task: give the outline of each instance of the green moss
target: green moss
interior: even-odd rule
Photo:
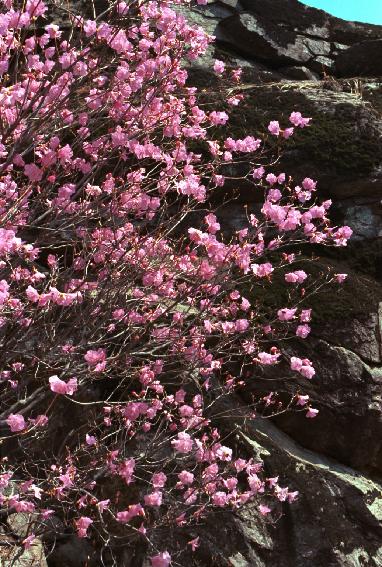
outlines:
[[[381,141],[372,130],[355,130],[354,124],[356,120],[354,112],[350,105],[341,105],[333,115],[321,114],[315,116],[311,127],[302,131],[292,142],[293,147],[300,152],[303,159],[308,158],[320,167],[329,168],[335,173],[349,175],[353,174],[360,175],[370,173],[377,164],[381,154]]]
[[[298,262],[294,263],[292,269],[304,269],[309,276],[306,287],[307,293],[303,301],[299,304],[301,308],[312,308],[313,323],[322,323],[344,321],[348,321],[358,317],[362,318],[371,312],[375,312],[382,297],[382,286],[371,278],[360,276],[352,271],[347,270],[344,266],[326,258],[316,258],[312,260],[302,257]],[[285,270],[275,272],[270,282],[256,280],[256,285],[244,285],[241,291],[252,303],[256,303],[259,314],[272,312],[293,303],[302,297],[289,295],[295,291],[295,287],[286,285],[284,279]],[[322,280],[328,273],[328,268],[331,274],[347,272],[349,276],[342,286],[335,283],[325,286],[321,290],[311,293],[313,281]]]
[[[348,176],[368,174],[380,160],[382,149],[381,137],[377,129],[373,127],[372,108],[368,117],[366,106],[360,105],[358,99],[353,102],[349,93],[348,103],[344,94],[344,102],[339,103],[334,97],[332,102],[324,96],[321,103],[318,87],[316,98],[313,90],[306,91],[291,87],[283,90],[273,85],[244,90],[245,100],[240,106],[231,112],[227,133],[233,137],[239,137],[251,134],[263,135],[270,120],[278,120],[284,128],[288,123],[288,117],[292,111],[299,111],[313,119],[310,127],[298,131],[294,137],[290,139],[286,148],[289,163],[294,152],[296,162],[312,162],[324,171]],[[276,140],[270,139],[270,148]],[[328,93],[329,98],[333,93]],[[326,111],[329,106],[330,112]]]
[[[365,101],[369,102],[376,113],[376,115],[382,115],[382,84],[377,82],[367,85],[361,86],[362,92],[362,97]]]
[[[358,317],[363,318],[377,309],[378,299],[382,298],[382,288],[374,281],[368,278],[360,277],[354,274],[349,274],[348,280],[339,287],[335,286],[325,289],[312,296],[309,302],[310,306],[313,310],[313,322],[319,323],[348,321]]]

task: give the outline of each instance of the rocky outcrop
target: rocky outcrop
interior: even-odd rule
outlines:
[[[289,113],[298,110],[313,118],[311,126],[301,131],[287,143],[277,169],[289,173],[298,183],[307,175],[318,180],[320,196],[332,199],[336,219],[351,226],[354,232],[351,246],[353,263],[358,259],[366,265],[370,261],[374,262],[373,275],[378,269],[382,229],[382,116],[380,111],[382,99],[382,83],[377,78],[371,81],[332,79],[323,81],[281,81],[264,84],[243,85],[238,89],[245,97],[243,103],[236,109],[232,111],[228,128],[232,136],[240,137],[251,131],[260,134],[265,130],[269,121],[278,118],[282,125],[287,124]],[[236,184],[241,198],[241,205],[230,206],[220,211],[230,228],[238,229],[244,218],[242,203],[249,205],[262,197],[253,190],[253,185]],[[373,261],[370,257],[370,250],[360,252],[365,241],[373,242]],[[347,251],[341,251],[342,257],[348,257]]]
[[[336,60],[336,73],[340,76],[344,77],[353,76],[382,76],[382,39],[377,39],[375,40],[364,41],[355,44],[351,47],[339,54]]]
[[[209,67],[214,58],[223,59],[228,66],[242,65],[244,82],[237,89],[244,97],[243,103],[231,113],[228,133],[234,137],[264,132],[270,120],[277,119],[284,126],[291,111],[297,110],[312,118],[312,125],[287,143],[285,153],[275,168],[293,175],[297,183],[307,175],[318,180],[319,196],[333,199],[333,219],[350,225],[355,233],[349,248],[338,251],[316,251],[322,258],[313,265],[319,270],[329,263],[335,271],[349,273],[348,281],[339,295],[321,294],[313,301],[316,314],[311,339],[294,343],[293,350],[313,360],[317,373],[313,381],[295,379],[286,367],[279,366],[253,378],[249,394],[269,392],[269,383],[286,400],[296,391],[307,393],[320,412],[315,420],[307,420],[299,413],[285,413],[272,420],[254,420],[239,436],[251,454],[263,457],[268,474],[280,474],[282,481],[302,493],[297,503],[284,505],[283,515],[275,525],[264,520],[253,505],[246,506],[234,520],[227,518],[207,528],[208,537],[200,565],[208,564],[241,567],[335,567],[382,567],[382,442],[382,267],[382,70],[381,63],[382,27],[344,21],[294,0],[221,0],[193,10],[191,18],[217,37],[217,46],[189,72],[191,80],[206,85],[216,80]],[[237,183],[239,201],[219,208],[220,219],[227,230],[236,230],[241,227],[247,211],[255,210],[260,197],[249,185]],[[263,298],[272,305],[272,295]]]
[[[308,175],[318,180],[320,196],[333,199],[335,219],[350,225],[354,231],[353,241],[346,250],[326,252],[326,258],[314,264],[317,270],[328,263],[338,272],[349,272],[349,280],[339,295],[321,294],[316,299],[312,338],[292,345],[314,362],[318,374],[311,382],[291,376],[286,367],[277,367],[276,374],[254,376],[251,393],[269,392],[268,378],[272,378],[272,387],[286,398],[299,389],[309,395],[320,412],[316,420],[307,420],[299,413],[286,413],[273,420],[254,420],[236,437],[250,455],[261,457],[270,476],[279,474],[281,482],[300,492],[300,498],[293,504],[283,504],[283,516],[275,523],[260,517],[255,503],[245,506],[236,516],[221,514],[202,527],[201,548],[182,566],[252,567],[382,567],[382,309],[382,26],[347,22],[293,0],[216,0],[190,10],[182,8],[189,19],[217,37],[217,43],[189,69],[190,81],[209,86],[217,80],[211,69],[214,58],[222,59],[231,67],[242,65],[244,82],[236,90],[246,96],[241,106],[230,115],[229,132],[233,137],[264,131],[270,120],[277,119],[284,125],[291,111],[298,110],[313,118],[312,124],[289,141],[284,155],[276,167],[293,175],[297,181]],[[256,208],[258,197],[251,187],[238,184],[239,202],[218,209],[222,224],[229,230],[240,228],[246,213],[242,205]],[[78,541],[68,539],[59,544],[48,560],[50,566],[81,567],[88,550],[77,550]],[[105,2],[94,2],[99,13],[105,8]],[[131,562],[126,559],[126,567],[139,567]],[[199,535],[196,528],[189,540]],[[77,3],[81,12],[86,5]],[[263,299],[272,303],[272,296]]]
[[[36,537],[30,546],[23,547],[19,542],[32,533],[32,528],[33,522],[30,515],[22,513],[13,513],[7,517],[7,531],[0,527],[0,563],[1,567],[48,567],[45,555],[43,544],[40,538]],[[17,540],[18,546],[15,545]]]
[[[290,67],[304,67],[321,76],[325,73],[334,73],[338,70],[342,76],[374,76],[380,73],[379,42],[382,35],[382,26],[345,21],[332,16],[321,10],[309,7],[297,0],[212,0],[206,5],[193,9],[190,15],[193,20],[201,25],[210,33],[216,36],[218,45],[229,58],[237,56],[244,58],[250,64],[264,64],[273,70],[280,71],[283,76],[287,75]]]
[[[248,503],[234,514],[219,513],[201,527],[190,530],[189,539],[200,536],[201,546],[191,557],[183,557],[182,567],[211,565],[215,567],[333,567],[380,567],[382,563],[382,486],[378,482],[354,469],[344,465],[335,459],[326,457],[316,451],[306,450],[269,420],[260,419],[248,423],[246,429],[238,433],[237,440],[252,456],[263,460],[266,472],[271,476],[280,475],[282,482],[300,493],[299,499],[291,504],[284,502],[280,511],[273,510],[276,521],[260,515],[257,502]]]
[[[327,458],[318,453],[304,449],[269,421],[262,420],[253,423],[247,432],[241,435],[249,450],[262,457],[270,474],[281,470],[283,481],[293,485],[301,494],[299,500],[291,505],[285,504],[280,522],[276,526],[260,520],[251,506],[239,513],[238,526],[247,544],[247,549],[232,553],[230,557],[241,559],[236,564],[242,567],[252,566],[303,567],[307,565],[322,566],[343,566],[382,565],[382,550],[380,544],[382,533],[381,485],[362,475],[358,471],[340,464],[337,460]]]

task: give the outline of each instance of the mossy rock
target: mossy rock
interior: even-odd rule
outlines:
[[[362,94],[362,98],[366,101],[369,102],[376,113],[380,117],[382,114],[382,81],[378,82],[374,82],[360,81],[360,90]]]
[[[262,136],[266,131],[270,120],[278,120],[283,128],[289,124],[288,119],[291,111],[300,111],[304,116],[313,117],[310,128],[298,129],[295,134],[286,144],[284,156],[281,163],[284,167],[313,163],[318,172],[351,177],[369,175],[381,161],[382,149],[382,138],[375,112],[368,104],[354,94],[347,92],[326,91],[320,83],[314,88],[312,84],[307,88],[286,83],[277,85],[243,87],[244,100],[240,106],[231,111],[227,134],[233,137],[242,137],[250,134]],[[276,149],[275,138],[270,138],[265,146]]]
[[[270,281],[262,280],[256,280],[255,285],[245,284],[241,290],[243,295],[249,299],[262,312],[268,313],[287,306],[290,302],[290,294],[297,288],[285,283],[284,276],[287,271],[293,271],[299,269],[304,270],[309,276],[306,282],[307,293],[302,302],[300,296],[300,308],[312,308],[312,324],[325,324],[329,322],[337,323],[366,317],[371,313],[375,313],[378,309],[378,304],[382,299],[382,285],[371,278],[357,274],[342,263],[325,258],[307,257],[301,257],[301,259],[289,267],[275,272]],[[314,281],[324,277],[329,273],[349,273],[348,278],[343,284],[339,285],[335,283],[325,286],[320,290],[310,294],[309,288]]]

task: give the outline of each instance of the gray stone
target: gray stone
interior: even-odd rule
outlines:
[[[292,66],[286,67],[277,70],[289,79],[300,80],[317,81],[319,78],[317,74],[313,72],[305,66]]]
[[[242,54],[266,63],[273,67],[278,67],[284,64],[308,64],[316,57],[330,53],[330,46],[317,40],[304,37],[286,30],[269,31],[259,17],[249,12],[243,12],[225,19],[220,23],[219,28],[221,32],[220,38],[226,43],[230,44]]]
[[[16,541],[12,539],[12,537],[4,533],[0,533],[0,567],[48,567],[42,543],[37,537],[29,548],[24,550],[22,546],[16,544]]]
[[[382,280],[382,157],[381,144],[382,126],[381,47],[382,27],[342,20],[293,0],[220,0],[195,9],[179,8],[191,21],[217,37],[217,45],[209,48],[206,56],[190,67],[190,80],[204,81],[203,86],[213,85],[217,77],[210,71],[215,58],[224,59],[228,68],[242,64],[247,85],[239,86],[246,98],[236,115],[234,109],[229,124],[237,137],[255,132],[274,118],[286,125],[290,111],[298,110],[313,118],[311,127],[297,132],[277,167],[293,175],[297,183],[307,175],[318,180],[318,197],[333,198],[335,221],[351,225],[356,236],[348,249],[313,264],[319,268],[330,263],[335,272],[350,272],[349,282],[337,296],[327,293],[319,297],[317,308],[319,319],[313,322],[311,339],[294,344],[290,352],[311,358],[318,374],[309,382],[290,373],[287,365],[275,367],[274,374],[256,376],[244,395],[269,393],[269,377],[273,388],[286,398],[297,391],[308,394],[320,412],[316,420],[306,420],[301,413],[286,413],[273,420],[252,420],[239,432],[236,441],[249,456],[264,460],[267,476],[280,475],[280,483],[300,492],[299,500],[293,504],[283,503],[280,521],[273,523],[261,516],[256,500],[234,514],[221,513],[202,524],[201,550],[181,560],[182,567],[209,565],[239,567],[382,567],[382,509],[381,505],[382,443],[382,393],[381,310],[382,290],[375,278]],[[66,536],[57,528],[60,537],[49,560],[49,567],[96,567],[100,564],[90,543],[73,536]],[[227,232],[241,229],[246,216],[243,204],[256,208],[260,197],[251,185],[235,181],[239,176],[232,172],[235,179],[233,190],[240,190],[240,201],[217,211]],[[121,566],[140,567],[147,565],[129,550],[121,552]],[[78,12],[89,15],[90,2],[72,0]],[[16,524],[10,516],[9,523],[14,533],[25,525],[24,518],[18,517]],[[46,567],[44,556],[32,558],[32,567]],[[97,14],[105,8],[105,3],[96,2]],[[0,565],[10,567],[10,557]],[[26,567],[25,563],[14,562],[15,567]],[[36,552],[42,549],[41,542],[36,542]],[[361,80],[358,76],[371,76],[371,80]]]
[[[96,552],[87,539],[79,538],[75,535],[71,535],[64,540],[57,542],[52,552],[49,557],[49,567],[81,567],[86,565],[86,567],[98,567],[99,564],[96,558]]]
[[[336,71],[339,76],[344,77],[363,76],[378,77],[382,77],[382,39],[375,39],[377,40],[364,41],[356,44],[341,52],[336,59]]]

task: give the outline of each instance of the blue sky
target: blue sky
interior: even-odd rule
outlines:
[[[349,20],[378,24],[382,24],[382,0],[301,0],[307,5],[322,9],[338,17]]]

